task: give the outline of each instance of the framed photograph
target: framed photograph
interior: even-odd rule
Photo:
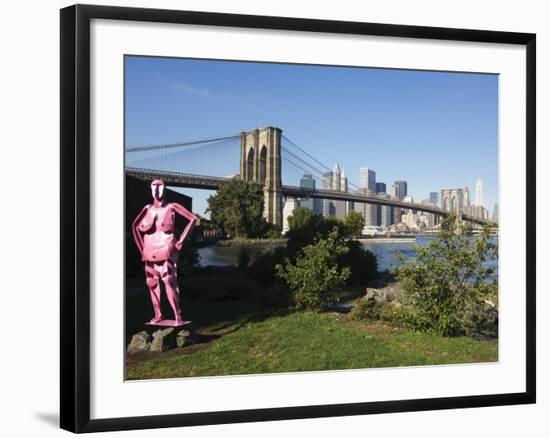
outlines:
[[[61,11],[61,427],[75,433],[535,403],[535,34],[182,11],[78,5]]]

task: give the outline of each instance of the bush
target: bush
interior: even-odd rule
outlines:
[[[280,239],[283,237],[282,234],[282,228],[274,224],[268,223],[267,222],[265,228],[264,233],[264,237],[268,239]]]
[[[358,300],[354,307],[351,309],[350,315],[353,319],[358,320],[362,320],[366,319],[370,317],[370,313],[372,306],[368,299],[366,297],[362,297],[362,298]]]
[[[320,238],[312,245],[308,245],[300,251],[294,265],[288,258],[284,265],[279,264],[276,266],[277,276],[286,281],[292,293],[292,300],[297,308],[318,311],[327,306],[339,302],[342,286],[350,275],[349,267],[342,268],[338,267],[338,257],[349,251],[342,239],[336,226],[326,238]]]
[[[259,284],[248,276],[238,272],[222,272],[215,270],[205,270],[204,272],[196,273],[179,280],[180,291],[185,298],[199,299],[209,301],[221,301],[247,299],[254,296],[260,287]]]
[[[260,289],[259,298],[261,303],[266,306],[270,308],[288,308],[291,303],[291,293],[288,287],[283,283],[279,281],[272,284],[266,287]]]
[[[378,276],[377,267],[377,258],[372,252],[364,248],[361,243],[355,240],[350,240],[346,242],[347,249],[349,250],[338,258],[338,262],[341,267],[348,266],[351,270],[351,274],[346,282],[349,284],[360,284],[364,285]]]
[[[367,298],[366,296],[358,300],[351,312],[351,317],[356,320],[372,319],[377,320],[379,319],[387,321],[395,321],[400,319],[401,315],[401,308],[398,303],[391,302],[381,303],[377,303],[374,298]]]
[[[275,281],[276,265],[284,263],[286,252],[284,247],[277,247],[272,250],[259,255],[254,260],[249,267],[249,275],[255,280],[265,285],[268,285]]]
[[[313,243],[317,233],[317,229],[320,218],[314,214],[312,210],[300,207],[301,208],[296,208],[288,218],[289,229],[286,234],[288,254],[293,260],[302,248]]]
[[[402,320],[412,328],[444,336],[453,336],[466,334],[475,329],[476,321],[470,317],[472,309],[478,309],[494,290],[495,285],[490,282],[495,269],[487,268],[487,261],[497,257],[497,245],[491,241],[488,227],[478,236],[471,236],[463,232],[455,218],[450,217],[443,224],[440,234],[424,248],[419,245],[414,245],[415,257],[407,261],[401,255],[400,259],[403,264],[394,271],[403,288],[403,302],[405,306]]]

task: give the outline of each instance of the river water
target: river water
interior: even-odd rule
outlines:
[[[377,256],[378,266],[379,271],[390,270],[397,265],[395,254],[396,251],[402,252],[407,258],[411,258],[415,255],[411,245],[415,244],[413,239],[377,240],[366,240],[362,240],[363,245]],[[231,246],[226,247],[220,246],[210,246],[198,249],[200,257],[200,265],[205,266],[210,265],[214,266],[237,265],[239,252],[241,251],[241,247]],[[270,250],[273,246],[266,248],[259,246],[251,246],[246,248],[252,259],[263,252]],[[416,243],[425,246],[433,238],[430,236],[416,236]],[[490,262],[490,265],[497,266],[497,260]]]

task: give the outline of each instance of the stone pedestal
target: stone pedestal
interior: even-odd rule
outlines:
[[[176,348],[181,348],[192,344],[196,342],[197,336],[193,324],[186,320],[184,325],[178,324],[179,325],[170,324],[174,321],[162,321],[156,324],[147,323],[143,330],[133,335],[131,340],[127,348],[127,353],[135,353],[145,351],[160,352]]]

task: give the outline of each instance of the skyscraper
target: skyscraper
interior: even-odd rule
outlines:
[[[364,190],[366,195],[372,195],[376,194],[376,172],[368,167],[361,167],[360,170],[359,181],[360,179],[360,187]],[[365,224],[366,226],[377,225],[378,223],[377,210],[377,206],[372,204],[363,204]]]
[[[402,180],[398,181],[393,182],[395,187],[396,187],[395,192],[396,190],[395,196],[401,200],[407,196],[407,182]]]
[[[347,179],[345,176],[344,171],[337,162],[332,172],[332,178],[331,189],[337,191],[347,191]],[[347,215],[348,211],[348,202],[346,201],[336,200],[331,202],[334,206],[335,216],[339,219],[345,219]]]
[[[438,192],[430,192],[429,195],[429,200],[432,205],[438,205]]]
[[[386,184],[382,182],[376,182],[375,185],[377,195],[379,193],[386,193]]]
[[[496,223],[500,222],[499,221],[499,204],[497,203],[495,203],[492,215],[492,221]]]
[[[321,214],[325,217],[332,216],[333,206],[331,200],[327,199],[321,199]],[[327,172],[323,174],[321,181],[321,189],[330,190],[332,189],[332,185],[333,173],[331,172]]]
[[[321,201],[320,199],[312,198],[301,198],[299,204],[300,207],[307,208],[311,210],[316,214],[322,214]],[[300,187],[310,189],[316,189],[316,182],[311,174],[304,174],[300,181]]]
[[[359,178],[360,182],[360,188],[365,189],[372,190],[374,193],[376,190],[376,172],[373,170],[366,167],[362,167],[364,168],[360,168],[360,174]]]
[[[482,178],[478,178],[476,182],[476,200],[475,205],[478,206],[482,206],[484,205],[483,192],[483,183],[481,179]]]

